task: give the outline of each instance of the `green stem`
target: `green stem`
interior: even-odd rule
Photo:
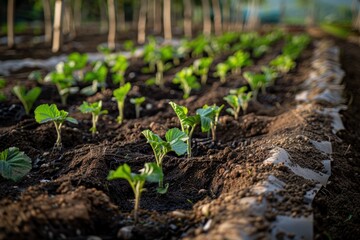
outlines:
[[[139,118],[140,116],[140,105],[139,104],[135,104],[135,108],[136,118]]]
[[[135,197],[134,214],[134,220],[136,224],[138,221],[138,212],[140,204],[141,192],[143,183],[139,181],[135,185],[135,192],[134,190]]]
[[[97,130],[96,126],[98,119],[99,116],[98,116],[93,113],[92,114],[92,125],[91,132],[93,136],[94,136]]]
[[[55,128],[57,133],[57,138],[56,142],[54,146],[56,148],[61,148],[61,128],[62,124],[60,123],[58,123],[54,121]]]
[[[187,141],[187,148],[188,158],[191,158],[192,156],[191,147],[191,143],[192,135],[196,126],[196,123],[191,129],[188,136],[189,137]]]
[[[164,88],[164,84],[163,77],[164,66],[162,61],[157,61],[156,64],[157,68],[156,79],[156,84],[162,89]]]
[[[206,84],[207,80],[207,72],[206,74],[202,74],[201,77],[201,84],[204,85]]]
[[[118,115],[117,122],[120,124],[122,124],[124,118],[123,114],[124,102],[120,101],[116,102],[118,103],[119,117]]]

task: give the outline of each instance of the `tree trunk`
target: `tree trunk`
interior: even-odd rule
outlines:
[[[191,38],[192,36],[192,4],[191,0],[184,0],[184,33],[186,37]]]
[[[257,28],[259,24],[258,7],[258,0],[252,0],[249,7],[249,14],[247,20],[246,26],[248,30],[253,30]]]
[[[214,24],[215,34],[218,35],[222,34],[222,20],[221,11],[220,7],[219,0],[212,0],[212,6],[214,13]]]
[[[162,27],[162,23],[161,25],[162,19],[162,0],[154,0],[154,33],[157,34],[161,33]]]
[[[118,5],[119,3],[118,10],[118,22],[117,20],[118,31],[123,32],[127,31],[126,30],[126,24],[125,15],[124,4],[124,0],[119,0]]]
[[[46,44],[51,42],[52,33],[52,29],[51,12],[50,1],[48,0],[43,0],[43,4],[44,18],[44,34]]]
[[[203,16],[203,34],[207,36],[209,36],[211,33],[211,26],[210,11],[209,0],[202,0]]]
[[[55,3],[55,12],[54,16],[53,37],[52,51],[54,52],[58,52],[61,47],[62,43],[62,26],[63,0],[56,0]]]
[[[172,38],[171,18],[171,0],[164,0],[163,3],[163,14],[164,32],[164,36],[165,40],[171,40]]]
[[[14,12],[15,0],[8,0],[7,11],[7,43],[9,48],[12,48],[14,45]]]
[[[114,0],[108,0],[108,11],[109,23],[108,42],[108,47],[112,50],[116,49],[115,48],[116,30],[116,17]]]
[[[143,44],[145,42],[146,34],[146,20],[147,4],[148,0],[142,0],[140,3],[140,9],[138,21],[138,42],[139,44]]]

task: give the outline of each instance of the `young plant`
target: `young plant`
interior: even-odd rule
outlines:
[[[123,121],[124,117],[124,110],[125,100],[127,95],[131,88],[131,84],[129,82],[124,85],[115,90],[114,89],[113,95],[115,98],[117,102],[119,112],[119,116],[117,117],[117,121],[120,125]]]
[[[216,65],[216,71],[214,75],[216,77],[220,77],[220,79],[221,83],[225,83],[226,81],[226,76],[230,69],[230,66],[226,63],[220,63]]]
[[[261,70],[265,76],[266,85],[268,86],[273,85],[275,84],[275,80],[278,76],[278,72],[273,68],[267,66],[263,66],[262,65]],[[262,89],[262,90],[264,94],[264,86]]]
[[[230,94],[233,95],[235,95],[237,97],[237,101],[239,104],[241,109],[243,110],[244,114],[246,114],[248,106],[248,104],[252,97],[252,92],[247,92],[248,89],[247,86],[243,86],[243,87],[236,89],[234,89],[230,90]],[[232,110],[227,110],[229,113],[235,116],[235,114],[233,114]],[[229,105],[232,105],[229,103],[228,101]],[[233,110],[235,110],[234,107]],[[235,105],[237,104],[232,104]]]
[[[173,83],[178,84],[180,84],[180,87],[183,91],[184,92],[183,97],[185,99],[189,97],[192,89],[199,89],[201,86],[198,82],[196,78],[193,74],[193,69],[190,67],[186,67],[176,74],[174,80],[173,78]]]
[[[35,81],[39,84],[43,84],[44,82],[41,72],[38,70],[34,70],[36,71],[32,71],[28,76],[28,79],[34,81]]]
[[[201,58],[194,61],[193,65],[194,69],[194,73],[201,77],[201,84],[204,85],[206,84],[209,70],[211,65],[213,61],[213,58],[211,57],[207,57],[205,58]]]
[[[192,155],[191,154],[191,143],[192,135],[197,125],[201,123],[200,115],[188,116],[187,117],[188,112],[188,109],[184,106],[177,105],[176,103],[172,102],[168,103],[170,104],[177,116],[180,122],[182,132],[186,133],[188,137],[187,142],[187,152],[189,159]]]
[[[145,100],[145,97],[139,97],[137,98],[132,98],[131,97],[130,102],[135,105],[135,108],[136,118],[139,118],[140,117],[140,113],[141,105]]]
[[[62,144],[61,139],[61,128],[65,121],[67,121],[74,124],[78,124],[77,120],[71,117],[68,117],[68,112],[61,110],[59,111],[56,105],[54,104],[49,105],[47,104],[42,104],[35,109],[35,118],[36,122],[40,123],[40,124],[48,122],[53,122],[56,130],[57,135],[57,139],[54,148],[61,148]]]
[[[131,172],[131,168],[125,163],[117,168],[115,171],[111,170],[107,178],[108,180],[123,179],[127,180],[132,189],[135,198],[134,213],[134,221],[137,222],[138,220],[138,213],[140,205],[141,194],[145,191],[144,185],[146,181],[151,182],[157,182],[161,179],[163,179],[163,174],[161,168],[154,163],[145,163],[144,169],[141,169],[139,174],[133,173]]]
[[[6,80],[2,78],[0,78],[0,90],[4,88],[6,85]],[[0,91],[0,102],[2,102],[6,100],[6,96],[3,91]]]
[[[92,126],[90,129],[90,130],[93,136],[97,131],[97,124],[100,115],[106,114],[109,112],[106,110],[102,110],[102,102],[100,99],[100,101],[92,103],[84,102],[83,103],[79,108],[82,113],[91,113],[92,115]]]
[[[136,47],[133,41],[131,40],[127,40],[123,43],[125,44],[123,45],[125,50],[130,52],[130,56],[132,60],[133,59],[135,55],[136,49]]]
[[[111,72],[113,72],[113,76],[112,74],[114,84],[120,84],[120,86],[124,85],[125,84],[125,80],[124,76],[127,69],[129,65],[128,61],[126,57],[122,55],[118,55],[115,60],[115,62],[111,69]]]
[[[232,107],[226,109],[227,112],[234,116],[235,120],[237,120],[241,107],[240,102],[240,98],[236,95],[232,95],[232,94],[224,97],[224,100]]]
[[[81,93],[86,95],[88,96],[92,95],[96,93],[98,89],[98,87],[101,87],[104,91],[106,79],[108,71],[107,67],[105,65],[102,61],[97,61],[93,63],[93,69],[85,74],[84,81],[86,82],[90,82],[93,84],[87,87],[86,87],[81,90]]]
[[[265,88],[266,86],[266,78],[264,74],[258,74],[250,72],[245,72],[243,75],[249,84],[253,93],[253,96],[256,101],[257,97],[260,88]]]
[[[228,58],[226,62],[230,67],[233,74],[240,74],[241,72],[242,67],[249,66],[253,63],[252,62],[250,58],[250,54],[248,52],[244,52],[240,50],[233,55]]]
[[[167,131],[165,135],[165,141],[160,137],[156,134],[149,130],[144,130],[142,133],[145,137],[152,148],[155,158],[157,166],[162,169],[162,165],[164,156],[169,152],[173,151],[179,156],[184,154],[187,150],[187,145],[184,141],[188,140],[188,136],[182,131],[177,128],[172,128]],[[168,185],[164,188],[163,183],[163,179],[159,179],[159,186],[158,193],[166,193]]]
[[[204,105],[202,109],[198,109],[197,112],[197,114],[208,116],[211,116],[211,120],[210,124],[212,136],[212,140],[215,141],[216,141],[216,130],[219,120],[220,113],[222,110],[224,106],[225,105],[218,106],[214,104],[213,106]],[[209,109],[210,109],[211,113],[207,113],[206,110]],[[200,112],[198,111],[202,111],[202,113]],[[205,110],[202,110],[203,109]]]
[[[13,92],[19,99],[22,103],[24,107],[26,114],[29,115],[31,109],[34,103],[37,99],[41,93],[41,88],[39,87],[35,87],[30,90],[27,93],[24,86],[23,86],[18,85],[13,87]]]
[[[2,177],[6,179],[10,179],[13,181],[17,181],[19,180],[23,177],[30,171],[32,167],[32,163],[30,158],[23,152],[20,152],[18,148],[14,147],[10,147],[10,148],[3,150],[5,151],[0,152],[0,173]]]
[[[270,66],[274,67],[277,70],[282,73],[286,73],[288,72],[296,66],[296,64],[292,59],[290,56],[286,55],[280,55],[278,56],[270,62]]]

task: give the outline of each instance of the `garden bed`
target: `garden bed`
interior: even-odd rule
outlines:
[[[335,108],[339,105],[312,99],[301,103],[295,99],[296,95],[314,86],[305,84],[311,72],[317,72],[313,63],[319,56],[314,53],[321,48],[315,39],[297,61],[296,68],[278,78],[275,85],[268,87],[266,94],[259,94],[258,101],[251,101],[247,113],[236,119],[222,112],[217,130],[217,141],[213,141],[204,133],[196,131],[193,138],[193,156],[189,158],[172,153],[164,157],[163,165],[165,182],[169,183],[168,193],[161,195],[154,190],[156,184],[146,183],[147,191],[142,195],[139,222],[135,224],[131,214],[133,207],[133,192],[124,180],[110,181],[106,179],[109,171],[117,168],[120,164],[127,163],[135,170],[141,169],[145,163],[155,161],[152,149],[140,132],[148,128],[162,137],[169,128],[180,127],[179,122],[169,102],[173,101],[189,108],[189,112],[193,113],[205,104],[224,104],[223,98],[230,90],[248,84],[241,74],[230,75],[224,85],[210,75],[207,84],[186,99],[182,99],[182,93],[171,81],[177,71],[192,64],[194,59],[184,61],[178,66],[165,73],[166,89],[155,86],[147,87],[144,82],[150,75],[143,74],[139,70],[143,63],[137,60],[133,61],[127,73],[127,79],[134,86],[127,97],[146,96],[146,104],[139,119],[135,118],[134,106],[127,100],[125,104],[125,121],[120,125],[116,122],[117,106],[109,88],[88,98],[80,95],[69,96],[67,106],[58,105],[79,121],[79,125],[66,124],[63,129],[63,147],[61,151],[51,150],[57,137],[52,124],[39,125],[34,118],[25,116],[19,101],[12,97],[1,105],[0,149],[16,146],[33,160],[33,170],[18,183],[1,179],[0,206],[0,239],[85,239],[90,236],[97,236],[103,239],[121,238],[126,239],[239,239],[249,237],[253,239],[266,239],[270,237],[282,239],[300,238],[311,239],[338,238],[355,239],[358,235],[358,201],[359,165],[356,160],[360,153],[358,124],[353,120],[360,117],[356,111],[359,100],[354,89],[359,89],[360,76],[356,69],[347,67],[348,59],[341,57],[346,72],[347,90],[351,94],[353,101],[344,112],[346,130],[341,130],[334,134],[333,117],[323,114],[324,108]],[[90,102],[101,100],[110,114],[103,116],[98,126],[98,133],[94,138],[88,130],[91,126],[90,116],[79,112],[78,107],[84,99]],[[254,59],[254,65],[242,70],[256,72],[280,53],[284,43],[280,40],[261,59]],[[61,103],[55,87],[45,85],[37,103]],[[321,182],[301,176],[294,166],[301,172],[306,169],[320,175],[329,175],[329,181]],[[355,61],[360,57],[348,51],[348,45],[359,53],[359,47],[339,41],[340,48]],[[225,52],[215,58],[214,63],[223,61],[232,53]],[[290,162],[275,164],[280,157],[287,155]],[[332,150],[315,148],[320,141]],[[8,92],[16,83],[8,76]],[[296,230],[284,225],[283,221],[300,227]],[[32,87],[36,84],[21,78],[22,83]],[[322,55],[335,44],[327,43]],[[351,75],[358,81],[349,82]],[[331,159],[331,172],[328,167]]]

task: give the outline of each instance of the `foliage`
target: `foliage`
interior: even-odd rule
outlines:
[[[28,79],[34,81],[39,82],[37,83],[42,84],[44,83],[42,75],[40,71],[38,70],[34,70],[36,71],[33,71],[28,75]]]
[[[41,88],[39,87],[35,87],[31,89],[27,92],[24,86],[17,85],[13,87],[13,92],[19,99],[23,105],[26,113],[28,116],[33,105],[41,93]]]
[[[211,65],[213,61],[213,58],[211,57],[207,57],[205,58],[201,58],[194,61],[193,65],[194,73],[200,76],[201,76],[201,84],[204,85],[206,84],[207,80],[208,73]]]
[[[125,101],[127,95],[131,88],[131,84],[129,82],[124,85],[115,90],[114,89],[113,95],[115,98],[117,102],[119,112],[119,116],[117,117],[117,121],[120,125],[123,121],[124,117],[124,112],[123,114],[124,109]]]
[[[220,63],[216,65],[216,71],[214,75],[216,77],[220,77],[220,79],[221,83],[225,83],[226,81],[226,76],[230,69],[230,66],[226,63]]]
[[[116,170],[111,170],[107,178],[109,180],[122,179],[127,180],[132,189],[135,198],[134,213],[134,219],[136,223],[138,219],[138,213],[140,202],[142,192],[145,191],[144,187],[145,181],[152,182],[157,182],[161,179],[163,179],[162,169],[154,163],[145,163],[144,169],[141,169],[139,174],[133,173],[131,172],[131,168],[125,163],[117,168]]]
[[[100,61],[95,61],[93,64],[93,69],[85,74],[84,79],[85,82],[90,82],[93,84],[87,87],[86,87],[81,90],[81,93],[89,96],[95,94],[97,91],[98,87],[101,87],[103,90],[105,87],[106,79],[108,71],[108,70],[104,62]]]
[[[83,113],[91,113],[92,115],[92,126],[90,129],[91,133],[94,135],[97,131],[97,124],[100,115],[106,114],[109,112],[106,110],[102,110],[102,102],[100,99],[100,101],[92,103],[89,103],[84,101],[82,105],[80,105],[79,110]]]
[[[201,121],[202,121],[202,131],[207,130],[207,128],[203,126],[205,126],[207,125],[207,121],[210,121],[210,125],[212,136],[212,140],[215,141],[216,139],[216,128],[218,124],[220,112],[221,112],[224,106],[225,105],[217,106],[215,104],[211,106],[205,105],[204,105],[202,109],[198,109],[196,112],[200,117]]]
[[[262,66],[261,69],[262,72],[265,76],[266,85],[271,86],[269,85],[273,85],[275,84],[275,80],[278,76],[278,72],[273,68],[266,66]],[[264,89],[263,92],[264,94]]]
[[[19,180],[23,177],[31,170],[32,166],[31,160],[24,152],[20,152],[18,148],[14,147],[10,147],[10,148],[3,150],[5,151],[0,152],[0,173],[3,178],[10,179],[14,181],[18,181]]]
[[[250,58],[250,54],[247,52],[243,52],[242,50],[238,50],[238,51],[233,54],[235,55],[230,56],[227,60],[226,62],[229,66],[232,72],[232,73],[237,74],[241,73],[241,68],[246,66],[250,66],[252,63],[252,62]]]
[[[204,53],[206,53],[209,57],[213,57],[214,56],[214,52],[212,48],[211,49],[210,39],[207,37],[203,35],[200,35],[194,39],[193,40],[188,42],[188,45],[191,50],[192,53],[191,54],[193,58],[203,57]]]
[[[2,78],[0,78],[0,90],[6,86],[6,80]],[[0,102],[2,102],[6,100],[6,97],[3,91],[0,91]]]
[[[131,40],[127,40],[123,43],[125,44],[123,45],[125,50],[130,52],[131,56],[132,59],[135,55],[136,49],[136,47],[133,41]]]
[[[136,118],[139,118],[140,116],[140,108],[141,104],[145,101],[145,97],[139,97],[137,98],[132,98],[131,97],[130,102],[135,105],[135,108]]]
[[[183,97],[185,99],[189,97],[192,89],[199,89],[201,86],[198,82],[196,77],[193,74],[193,70],[191,67],[187,67],[185,68],[184,68],[176,74],[173,80],[173,83],[178,84],[180,84],[180,87],[183,91],[184,92]]]
[[[232,107],[225,110],[227,111],[227,112],[234,116],[234,117],[237,121],[239,113],[241,108],[240,103],[240,98],[236,95],[228,95],[224,97],[224,100]]]
[[[125,80],[124,76],[127,69],[129,65],[128,61],[126,57],[122,55],[117,55],[117,58],[116,56],[115,61],[110,71],[114,73],[112,77],[113,77],[113,83],[116,84],[120,84],[120,86],[124,85],[125,84]]]
[[[48,122],[53,122],[57,133],[57,139],[54,147],[57,148],[61,148],[61,128],[64,122],[67,121],[74,124],[78,124],[77,120],[71,117],[68,117],[68,112],[61,110],[59,111],[56,105],[54,104],[49,105],[47,104],[42,104],[37,107],[34,112],[35,114],[35,118],[36,122],[40,123],[40,124]]]
[[[234,116],[234,117],[237,121],[239,113],[241,109],[243,110],[244,114],[246,114],[248,103],[251,100],[253,92],[245,92],[249,89],[245,86],[242,87],[237,89],[234,89],[230,90],[230,95],[224,97],[224,100],[232,107],[225,110],[229,113]]]
[[[286,55],[279,55],[274,59],[270,61],[270,66],[274,67],[276,70],[282,73],[286,73],[288,72],[296,66],[296,64],[292,59],[290,56]]]
[[[249,84],[252,91],[253,96],[256,101],[257,97],[260,88],[265,87],[267,82],[266,81],[266,76],[263,74],[258,74],[250,72],[245,72],[243,75]]]

